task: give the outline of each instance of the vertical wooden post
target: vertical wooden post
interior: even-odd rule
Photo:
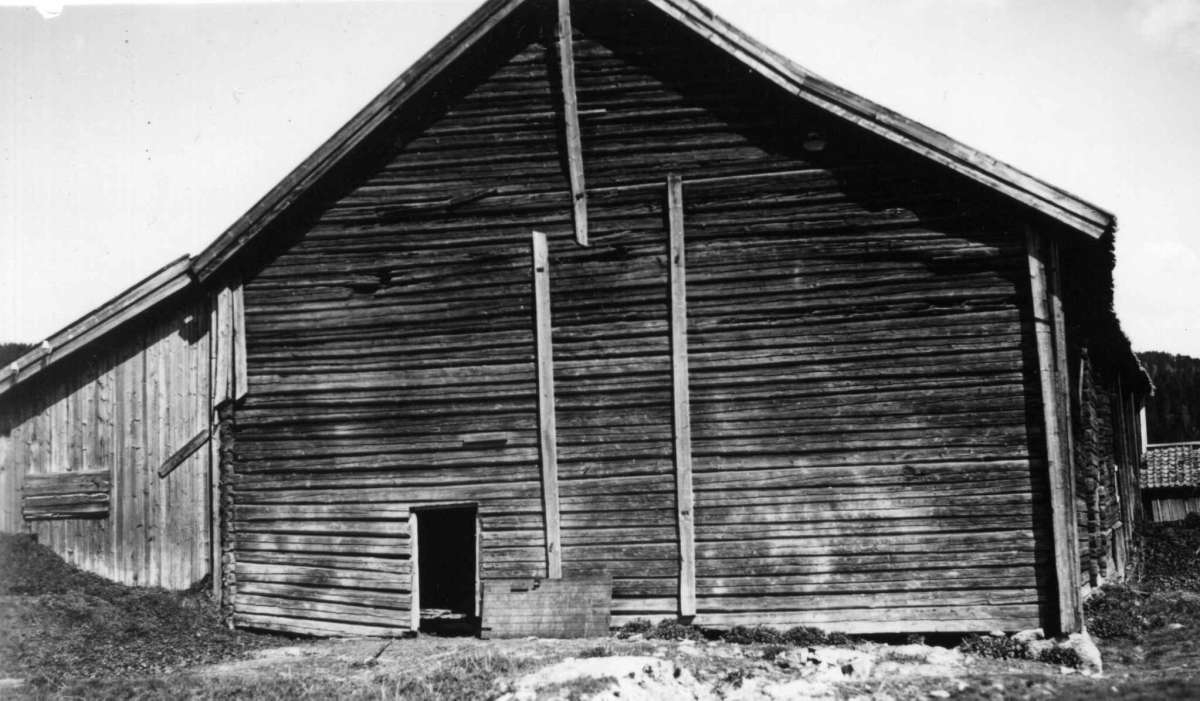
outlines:
[[[557,0],[557,33],[565,127],[565,136],[576,240],[579,245],[588,246],[588,211],[580,128],[573,48],[573,30],[569,0]]]
[[[553,356],[552,351],[552,316],[550,292],[548,246],[546,235],[540,232],[533,232],[533,276],[534,280],[539,422],[539,444],[541,460],[547,568],[547,578],[557,579],[562,577],[557,467],[556,423]]]
[[[1046,437],[1058,606],[1060,614],[1059,625],[1062,632],[1078,632],[1082,627],[1077,532],[1077,515],[1075,511],[1073,473],[1069,451],[1069,437],[1063,435],[1064,428],[1069,433],[1069,407],[1062,406],[1064,394],[1060,383],[1059,346],[1065,351],[1065,338],[1056,337],[1061,306],[1055,314],[1054,307],[1062,303],[1047,284],[1047,253],[1038,234],[1029,228],[1026,233],[1035,332]]]
[[[409,623],[411,632],[416,635],[419,631],[420,621],[420,592],[419,557],[418,518],[417,512],[410,510],[408,520],[410,548],[410,571],[411,575],[410,592],[410,619]]]
[[[1059,252],[1057,241],[1044,239],[1044,243],[1048,246],[1048,252],[1050,267],[1048,271],[1048,285],[1051,315],[1053,320],[1053,336],[1055,351],[1055,373],[1062,409],[1058,414],[1058,420],[1066,454],[1067,494],[1071,504],[1074,504],[1075,493],[1074,446],[1074,425],[1069,378],[1068,349],[1065,318],[1063,304],[1062,281]]]
[[[216,344],[215,388],[214,405],[218,406],[233,397],[234,347],[233,290],[227,286],[221,288],[216,296],[216,326],[212,329],[213,339]]]
[[[220,519],[221,508],[220,487],[220,437],[217,430],[218,424],[216,396],[217,392],[216,384],[217,350],[216,330],[219,326],[219,307],[216,296],[209,296],[209,323],[206,335],[208,356],[207,389],[206,407],[210,434],[208,472],[209,479],[210,527],[210,575],[212,582],[212,598],[220,606],[226,603],[222,601],[223,581],[221,524]]]
[[[246,334],[243,289],[240,279],[231,289],[232,337],[233,383],[234,387],[232,396],[234,400],[241,400],[247,393],[248,387],[246,347]]]
[[[674,456],[679,547],[679,616],[691,617],[696,615],[696,578],[694,524],[694,500],[692,478],[692,454],[690,424],[690,403],[687,324],[686,263],[683,210],[682,179],[678,174],[670,174],[668,178],[669,240],[670,276],[672,372],[673,380]]]

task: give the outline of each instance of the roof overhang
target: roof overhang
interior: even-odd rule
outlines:
[[[190,258],[184,255],[48,338],[39,345],[0,370],[0,397],[20,384],[26,382],[50,366],[58,363],[192,285],[194,280],[190,274]]]
[[[671,17],[794,96],[1009,197],[1069,227],[1097,239],[1116,229],[1115,216],[1084,200],[821,78],[759,43],[694,0],[640,0]],[[346,156],[367,139],[375,129],[402,110],[425,86],[517,9],[536,0],[489,0],[392,83],[194,259],[193,270],[201,282],[212,277]]]

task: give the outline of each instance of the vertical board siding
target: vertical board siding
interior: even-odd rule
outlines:
[[[1200,513],[1200,496],[1188,497],[1162,497],[1154,496],[1149,499],[1151,510],[1151,518],[1153,522],[1179,521],[1185,519],[1189,513]]]
[[[232,533],[237,565],[236,623],[293,632],[393,634],[410,628],[409,507],[457,503],[479,504],[482,580],[545,576],[530,231],[549,231],[563,575],[609,573],[613,580],[613,622],[674,616],[679,611],[668,255],[664,176],[679,171],[687,188],[688,336],[696,507],[698,623],[808,625],[855,631],[1020,629],[1042,625],[1053,602],[1044,446],[1023,241],[1013,212],[982,193],[822,116],[787,104],[777,92],[669,28],[650,23],[618,29],[580,6],[575,68],[583,147],[589,182],[589,248],[575,245],[554,46],[534,42],[500,55],[483,72],[460,71],[409,131],[399,132],[319,200],[244,277],[249,385],[245,402],[237,408]],[[689,185],[691,178],[787,170],[793,176],[726,185]],[[822,132],[829,148],[809,154],[801,143],[810,129]]]
[[[203,487],[208,460],[193,455],[164,480],[157,477],[158,464],[207,422],[199,403],[205,399],[190,388],[207,383],[207,334],[203,304],[177,300],[168,313],[144,315],[136,325],[115,333],[95,349],[63,362],[0,401],[0,447],[7,441],[8,451],[0,450],[0,473],[3,477],[3,528],[5,532],[33,532],[41,542],[78,567],[125,584],[187,589],[208,574],[207,498]],[[112,482],[108,518],[23,522],[20,515],[21,485],[25,474],[65,473],[108,469]]]

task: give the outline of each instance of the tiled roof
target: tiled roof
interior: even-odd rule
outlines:
[[[1200,486],[1200,441],[1189,443],[1161,444],[1147,446],[1141,477],[1141,488],[1154,488],[1192,486]]]

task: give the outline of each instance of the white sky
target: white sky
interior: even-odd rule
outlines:
[[[381,89],[483,0],[402,0],[398,2],[68,6],[49,20],[30,7],[0,7],[0,340],[38,341],[183,253],[198,253]],[[715,11],[797,62],[849,88],[1117,213],[1117,311],[1137,350],[1161,350],[1200,357],[1200,61],[1200,0],[706,0]]]

